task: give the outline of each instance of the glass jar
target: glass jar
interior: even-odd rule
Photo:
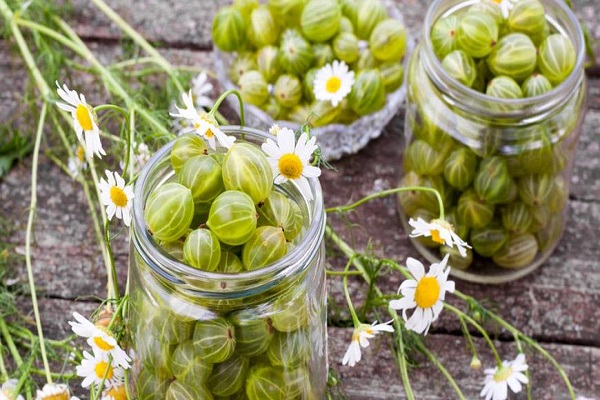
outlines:
[[[232,274],[202,271],[188,266],[169,255],[156,243],[147,228],[144,218],[144,207],[150,193],[158,187],[173,180],[174,174],[170,161],[171,142],[156,153],[144,168],[136,182],[130,258],[130,325],[134,353],[133,388],[137,400],[197,399],[319,399],[324,397],[327,376],[326,323],[325,250],[323,240],[325,221],[321,188],[317,180],[309,180],[314,200],[308,202],[290,181],[279,188],[300,206],[304,219],[303,232],[289,245],[294,247],[284,258],[261,269]],[[224,126],[221,130],[242,140],[260,145],[271,135],[264,132],[239,126]]]
[[[586,108],[586,84],[584,70],[584,38],[577,19],[563,0],[540,0],[546,11],[546,21],[553,30],[570,39],[576,51],[576,64],[570,75],[561,83],[550,91],[538,96],[519,99],[503,99],[491,97],[467,87],[450,77],[434,53],[430,33],[433,24],[441,17],[460,12],[476,2],[457,0],[437,0],[429,7],[424,24],[423,39],[411,59],[408,74],[408,89],[405,125],[406,145],[404,156],[402,186],[421,185],[437,189],[442,197],[447,218],[457,233],[474,248],[463,259],[454,248],[441,247],[429,238],[414,238],[413,242],[424,257],[433,263],[450,252],[453,275],[466,280],[483,283],[501,283],[519,278],[538,268],[555,248],[562,234],[567,214],[566,205],[575,152]],[[433,193],[411,192],[399,196],[401,218],[406,230],[411,232],[406,219],[420,217],[427,221],[439,217],[439,206]]]

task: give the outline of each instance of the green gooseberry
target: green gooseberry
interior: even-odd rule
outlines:
[[[467,188],[473,180],[477,169],[477,158],[474,153],[467,148],[463,147],[453,151],[445,161],[444,170],[444,176],[447,182],[453,187],[461,191]]]
[[[504,25],[505,21],[502,11],[499,4],[492,0],[481,0],[471,6],[468,10],[468,14],[486,14],[492,17],[496,23],[499,29]]]
[[[421,204],[420,205],[419,191],[415,190],[409,191],[403,191],[398,193],[398,200],[400,205],[404,212],[407,216],[412,217]],[[414,171],[410,171],[405,174],[400,183],[400,187],[416,187],[422,185],[422,180]]]
[[[289,109],[288,117],[290,121],[303,125],[303,124],[308,123],[312,116],[311,109],[311,105],[302,103],[302,104],[297,105],[290,110]]]
[[[523,94],[521,89],[517,82],[513,79],[507,76],[497,76],[490,81],[487,86],[486,91],[486,95],[493,97],[505,99],[519,99],[523,97]]]
[[[316,43],[312,45],[312,50],[314,57],[313,69],[317,70],[327,64],[331,63],[335,58],[334,52],[331,45],[324,43]]]
[[[244,52],[239,52],[237,56],[232,63],[229,72],[230,77],[232,82],[237,85],[240,79],[246,72],[252,71],[258,69],[256,53],[248,51]]]
[[[487,56],[492,51],[498,40],[499,31],[496,22],[493,17],[486,13],[478,13],[469,12],[461,18],[458,28],[457,37],[458,47],[471,57],[480,58]]]
[[[221,316],[215,319],[204,321],[198,321],[195,325],[193,340],[194,349],[203,360],[210,363],[220,363],[225,361],[233,355],[236,344],[236,334],[234,326],[226,319]]]
[[[545,205],[549,200],[553,190],[555,190],[554,176],[547,174],[538,174],[536,175],[528,175],[520,178],[518,182],[519,198],[526,204],[533,206]]]
[[[372,69],[367,69],[359,72],[356,77],[355,82],[348,97],[348,102],[353,111],[362,116],[379,110],[385,105],[386,99],[386,95],[383,80],[378,70]]]
[[[545,20],[542,29],[536,33],[531,35],[529,35],[536,47],[539,47],[542,43],[551,33],[550,25],[547,20]]]
[[[341,8],[336,0],[309,0],[305,5],[301,15],[300,24],[304,36],[313,42],[325,42],[334,37],[339,32],[341,15]]]
[[[446,213],[445,220],[450,224],[451,224],[453,228],[455,233],[460,237],[465,239],[469,236],[470,228],[462,221],[460,219],[458,215],[458,211],[456,207],[449,209]],[[433,216],[432,220],[438,217],[437,216]]]
[[[197,388],[193,385],[183,383],[177,380],[171,382],[168,388],[165,396],[165,400],[197,400],[201,398],[204,400],[207,397],[200,397],[200,395]],[[210,392],[206,392],[210,395],[209,400],[212,396]]]
[[[195,134],[186,134],[175,139],[170,155],[171,164],[176,173],[180,171],[186,161],[191,158],[198,156],[207,154],[207,147],[203,139],[199,136]]]
[[[481,161],[473,182],[473,187],[477,195],[489,204],[495,204],[503,202],[509,195],[512,180],[508,172],[506,162],[503,157],[494,156],[485,159]]]
[[[538,244],[535,237],[531,234],[527,233],[511,235],[507,241],[498,252],[495,253],[492,258],[494,262],[501,267],[511,269],[517,269],[522,268],[530,264],[534,259],[538,251]]]
[[[314,89],[314,82],[318,68],[313,68],[308,70],[305,75],[302,81],[303,91],[303,98],[308,101],[311,102],[315,100]],[[306,122],[306,119],[302,120]]]
[[[474,258],[473,251],[467,247],[466,252],[466,256],[462,256],[459,251],[456,247],[441,246],[439,250],[440,250],[441,256],[444,257],[449,253],[449,258],[448,263],[452,268],[463,271],[468,269],[472,263]]]
[[[240,50],[245,45],[247,36],[246,33],[246,23],[240,11],[231,6],[220,8],[213,20],[212,29],[212,38],[215,45],[220,49],[228,52]]]
[[[512,202],[502,209],[502,222],[505,228],[511,233],[523,233],[528,231],[533,221],[533,217],[528,206],[522,202],[516,201],[518,202]]]
[[[564,217],[560,214],[556,214],[550,218],[546,227],[537,232],[536,236],[539,243],[539,247],[540,251],[546,251],[554,247],[561,236],[564,228]]]
[[[508,28],[513,32],[519,32],[531,36],[541,33],[544,29],[546,23],[545,10],[542,4],[537,0],[518,0],[510,10],[507,22]]]
[[[257,0],[234,0],[233,3],[233,7],[234,7],[240,11],[240,12],[245,19],[248,20],[252,11],[257,7],[259,6],[259,1]]]
[[[533,42],[527,35],[520,33],[511,33],[501,37],[487,59],[488,65],[495,76],[506,76],[511,78],[518,82],[521,82],[533,73],[537,64],[537,50]],[[549,76],[542,71],[547,77]]]
[[[241,390],[245,382],[249,367],[249,358],[236,354],[233,355],[233,356],[224,362],[216,365],[214,367],[212,376],[208,379],[208,385],[211,389],[213,394],[217,396],[230,396]]]
[[[299,76],[302,76],[307,70],[311,68],[314,59],[314,55],[310,44],[297,30],[291,29],[287,29],[283,34],[281,38],[279,52],[279,59],[281,66],[285,72]]]
[[[390,61],[392,62],[386,62],[381,64],[379,68],[380,72],[383,82],[386,93],[390,93],[398,89],[402,84],[404,80],[404,68],[401,63]]]
[[[550,196],[547,202],[548,208],[551,213],[555,214],[563,212],[567,202],[568,198],[568,189],[567,184],[563,177],[559,176],[555,176],[554,181],[553,190],[551,191]]]
[[[250,143],[235,143],[230,148],[223,159],[222,174],[223,180],[225,187],[228,191],[234,190],[243,192],[249,195],[255,204],[263,201],[267,198],[273,187],[273,173],[267,158],[261,149]]]
[[[477,75],[475,80],[472,86],[472,88],[480,92],[485,92],[487,85],[488,81],[492,79],[493,77],[485,58],[480,60],[476,63]]]
[[[355,71],[359,71],[378,68],[379,62],[374,56],[370,49],[368,48],[359,48],[359,57],[357,61],[353,64],[351,69]]]
[[[214,158],[203,155],[189,158],[183,165],[177,176],[180,184],[190,189],[194,203],[211,203],[217,196],[225,190],[222,177],[222,168]]]
[[[159,244],[161,248],[173,258],[183,263],[183,241],[178,240],[171,242],[160,242]]]
[[[464,192],[463,192],[458,201],[457,211],[459,217],[464,223],[472,228],[480,228],[486,226],[492,219],[494,215],[494,205],[486,202],[480,198],[474,190],[470,189]]]
[[[244,268],[243,264],[237,255],[230,251],[221,251],[220,261],[217,267],[217,271],[224,273],[230,273],[232,274],[242,272]]]
[[[287,26],[298,25],[300,16],[306,0],[268,0],[268,7],[276,21],[283,26]]]
[[[435,176],[425,176],[422,180],[422,186],[435,189],[441,196],[444,208],[447,208],[453,203],[455,192],[440,174]],[[440,210],[439,202],[437,197],[433,192],[419,191],[418,194],[418,201],[421,207],[426,209],[433,213],[438,214]]]
[[[169,361],[171,370],[174,376],[179,380],[188,383],[206,382],[211,375],[213,369],[213,365],[205,360],[198,354],[195,352],[194,345],[192,340],[186,340],[178,345],[175,349]]]
[[[191,190],[180,184],[174,182],[165,184],[159,187],[152,192],[147,200],[144,212],[144,217],[149,230],[156,240],[170,242],[175,241],[185,234],[192,221],[194,214],[194,205]]]
[[[564,168],[568,165],[569,159],[562,146],[559,142],[553,146],[552,151],[552,165],[549,171],[553,174],[557,174],[564,170]]]
[[[256,48],[275,44],[279,38],[279,28],[273,16],[266,5],[259,5],[258,7],[254,8],[250,15],[250,18],[248,26],[247,37]]]
[[[279,57],[278,55],[279,51],[278,47],[272,45],[268,45],[260,48],[257,53],[256,57],[257,69],[263,76],[267,82],[271,83],[275,81],[279,75],[281,68],[279,62]]]
[[[286,110],[281,105],[274,97],[270,96],[266,102],[259,107],[266,112],[274,119],[285,119],[285,114]]]
[[[288,394],[288,398],[316,399],[316,398],[311,395],[311,382],[309,374],[306,368],[302,367],[292,369],[284,369],[283,373],[286,384],[286,391]]]
[[[242,263],[247,270],[253,270],[261,268],[273,263],[282,258],[287,253],[286,239],[282,229],[280,227],[262,226],[257,228],[245,244],[242,250]]]
[[[153,400],[156,398],[164,398],[168,387],[167,381],[156,376],[148,369],[142,369],[134,381],[135,383],[135,391],[136,399],[141,400]]]
[[[342,18],[340,20],[340,32],[347,32],[354,33],[354,28],[352,23],[349,18],[345,17],[347,16],[342,16]]]
[[[330,101],[315,101],[310,107],[310,122],[313,127],[318,127],[326,125],[332,123],[340,114],[342,110],[341,106],[334,107]]]
[[[454,15],[450,15],[445,17],[438,19],[433,26],[430,35],[430,39],[436,56],[440,59],[444,59],[451,52],[458,49],[457,35],[460,19]]]
[[[529,129],[524,129],[520,131],[522,138],[516,143],[520,151],[517,156],[519,160],[518,164],[521,174],[530,174],[543,173],[548,171],[552,168],[553,156],[553,146],[549,133],[539,125]]]
[[[378,24],[387,18],[387,11],[383,4],[378,0],[360,0],[356,2],[356,11],[354,23],[355,27],[355,32],[359,39],[367,40],[371,37],[372,33]]]
[[[533,97],[541,95],[553,89],[553,87],[549,80],[542,74],[534,72],[531,76],[524,81],[521,87],[523,93],[525,97]]]
[[[572,42],[567,38],[559,34],[552,34],[545,39],[539,48],[538,56],[537,60],[538,66],[542,74],[555,86],[559,84],[567,78],[574,68],[576,61],[576,54]]]
[[[369,42],[369,46],[375,58],[382,62],[389,61],[400,61],[406,52],[407,38],[407,34],[404,25],[396,19],[388,18],[378,23],[375,27],[370,36]]]
[[[218,237],[214,233],[207,229],[200,228],[191,232],[186,239],[183,247],[184,261],[195,268],[207,271],[215,271],[219,265],[221,250]]]
[[[308,325],[308,319],[307,306],[305,300],[305,296],[297,291],[296,291],[280,296],[273,306],[273,312],[271,316],[272,324],[275,329],[280,332],[292,332]]]
[[[409,146],[406,152],[404,160],[405,161],[404,165],[405,169],[414,171],[420,175],[436,175],[441,174],[444,170],[445,159],[440,154],[424,141],[420,140],[414,140]]]
[[[173,352],[176,348],[176,344],[164,342],[158,338],[147,332],[138,332],[135,345],[136,351],[141,364],[149,371],[151,371],[157,378],[164,379],[168,379],[173,376],[168,360],[171,358]]]
[[[358,39],[353,33],[349,32],[340,32],[335,38],[332,43],[333,53],[337,59],[341,60],[349,64],[354,62],[358,60],[359,56],[359,44]]]
[[[250,238],[256,229],[257,219],[256,210],[252,198],[245,193],[233,190],[228,190],[217,197],[211,206],[207,223],[207,225],[210,229],[219,239],[222,243],[234,246],[242,245]]]
[[[447,73],[453,78],[467,87],[471,87],[475,81],[476,77],[477,71],[473,58],[461,50],[454,50],[447,55],[442,61],[442,66]]]
[[[286,400],[289,398],[286,389],[286,382],[282,371],[277,368],[265,366],[260,366],[251,368],[247,378],[245,390],[249,400]]]
[[[251,70],[244,73],[239,79],[238,84],[240,92],[244,101],[253,105],[259,106],[266,102],[269,96],[268,83],[260,72],[256,70]]]
[[[300,81],[295,75],[283,74],[278,77],[273,89],[273,93],[275,98],[282,107],[290,108],[299,103],[302,97],[303,91],[302,85]]]
[[[255,315],[250,315],[246,312],[240,312],[231,317],[236,330],[236,352],[248,357],[255,357],[265,353],[270,344],[274,334],[274,330],[271,318],[262,318]]]
[[[264,202],[259,204],[257,208],[258,214],[258,226],[268,226],[279,227],[282,229],[287,240],[292,240],[299,233],[297,219],[297,207],[294,207],[294,202],[284,195],[276,191],[272,191]],[[302,218],[301,212],[299,217]],[[300,220],[300,228],[302,222]]]
[[[551,218],[551,214],[548,208],[549,207],[540,206],[536,207],[529,207],[532,217],[532,222],[530,228],[530,233],[534,233],[539,231],[547,226],[548,222]]]
[[[145,323],[152,327],[154,333],[160,341],[170,344],[180,343],[190,338],[193,332],[194,326],[193,321],[186,320],[179,318],[171,311],[168,308],[154,307],[149,312],[149,314],[146,319]]]
[[[479,228],[472,228],[470,236],[470,243],[478,254],[485,257],[491,257],[502,248],[503,245],[507,242],[509,235],[505,228],[499,223],[493,220],[491,223]]]
[[[310,357],[310,342],[306,336],[305,330],[298,330],[288,333],[277,332],[273,337],[267,350],[267,355],[271,365],[283,367],[287,370],[306,363]]]

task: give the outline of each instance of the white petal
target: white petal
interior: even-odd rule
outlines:
[[[302,175],[308,178],[315,178],[320,176],[321,174],[321,169],[317,167],[309,165],[305,165],[303,169]]]
[[[313,200],[313,196],[311,188],[307,179],[303,176],[302,176],[296,180],[295,181],[297,184],[300,190],[305,196],[309,201]]]
[[[514,393],[518,393],[522,390],[522,386],[520,382],[515,378],[514,377],[510,377],[507,381],[507,383],[510,388]]]
[[[418,282],[425,274],[425,270],[423,264],[419,261],[413,258],[409,257],[406,263],[407,267],[411,273],[415,278]]]
[[[295,140],[294,133],[289,130],[280,130],[277,135],[277,141],[282,154],[294,153],[295,145]]]

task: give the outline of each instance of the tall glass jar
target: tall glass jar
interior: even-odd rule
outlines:
[[[169,157],[173,142],[159,150],[144,168],[135,184],[135,199],[130,256],[130,325],[134,353],[133,388],[137,400],[190,399],[320,399],[324,397],[327,374],[326,327],[325,256],[323,240],[325,221],[321,189],[317,179],[309,183],[314,200],[307,201],[295,185],[288,183],[279,188],[300,206],[304,219],[304,229],[285,258],[263,268],[232,274],[202,271],[188,266],[165,252],[154,240],[147,228],[144,218],[145,203],[152,191],[175,178]],[[259,145],[271,135],[264,132],[239,126],[221,127],[227,135]]]
[[[403,162],[402,184],[407,186],[422,185],[435,188],[441,193],[447,218],[460,236],[473,246],[466,258],[460,257],[455,249],[440,246],[429,238],[412,239],[422,255],[432,262],[449,252],[454,275],[462,279],[484,283],[501,283],[519,278],[539,267],[555,248],[562,234],[566,218],[566,208],[575,152],[586,107],[586,84],[584,70],[584,39],[579,22],[563,0],[540,0],[546,12],[546,21],[551,30],[570,39],[576,51],[575,66],[568,77],[550,91],[534,97],[515,99],[494,98],[463,85],[449,75],[434,52],[431,35],[431,28],[439,18],[453,14],[458,15],[477,1],[437,0],[429,8],[424,22],[423,39],[413,56],[408,70],[408,93],[405,125],[406,147]],[[408,217],[430,220],[439,217],[439,207],[434,195],[422,192],[411,192],[399,196],[402,222],[409,233]]]

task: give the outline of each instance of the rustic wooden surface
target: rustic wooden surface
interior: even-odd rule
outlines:
[[[487,286],[457,281],[458,289],[481,299],[489,299],[500,314],[516,326],[535,338],[565,367],[578,396],[600,399],[600,381],[596,378],[600,365],[600,230],[600,84],[598,68],[589,70],[590,106],[577,152],[569,205],[569,222],[563,239],[554,253],[538,272],[510,284]],[[47,158],[42,155],[39,169],[38,208],[35,228],[34,271],[43,299],[41,303],[44,327],[51,337],[62,338],[68,333],[67,321],[74,310],[88,315],[97,305],[92,296],[105,294],[106,277],[81,190]],[[141,33],[160,46],[162,52],[172,63],[212,68],[210,22],[216,9],[228,0],[170,1],[112,0],[108,3]],[[378,190],[394,187],[398,181],[404,114],[401,109],[383,135],[358,154],[334,163],[337,172],[325,172],[321,180],[327,206],[343,204]],[[386,339],[373,341],[356,368],[342,367],[340,361],[351,337],[351,328],[329,328],[329,363],[340,377],[342,390],[349,399],[402,399],[404,392]],[[366,205],[351,217],[362,226],[351,233],[355,243],[360,249],[371,238],[376,253],[400,261],[418,254],[399,225],[394,199],[382,199]],[[469,398],[478,398],[483,372],[469,370],[470,360],[456,320],[444,313],[425,340],[453,374]],[[9,220],[13,228],[11,238],[18,252],[23,253],[31,162],[28,158],[0,182],[0,218]],[[75,0],[69,21],[104,62],[119,56],[120,32],[86,0]],[[18,100],[27,83],[27,76],[18,57],[11,53],[11,44],[3,41],[0,45],[0,123],[10,122],[32,131],[35,123],[12,118],[23,106]],[[424,362],[410,371],[410,376],[418,399],[447,399],[455,397],[444,378],[429,364]],[[528,360],[533,370],[533,398],[538,399],[568,399],[566,389],[549,363],[536,356]],[[397,0],[413,34],[419,34],[428,0]],[[600,38],[596,0],[574,1],[577,15],[586,22],[593,37]],[[511,359],[516,353],[515,346],[505,332],[499,331],[496,339],[501,355]],[[116,260],[121,281],[126,279],[127,245],[116,243]],[[340,280],[330,279],[329,289],[334,302],[343,307]],[[475,340],[485,366],[492,366],[492,357],[481,339]],[[401,281],[399,276],[390,276],[382,288],[389,293],[395,291]],[[360,302],[364,287],[357,282],[352,282],[353,297]],[[18,301],[23,313],[31,313],[30,301],[25,296]],[[99,104],[103,96],[88,94],[87,99]],[[26,278],[23,265],[16,265],[24,282]],[[342,223],[333,219],[334,225],[344,232]],[[81,85],[90,84],[89,78],[82,77]],[[340,260],[330,259],[333,266],[339,266]]]

